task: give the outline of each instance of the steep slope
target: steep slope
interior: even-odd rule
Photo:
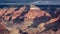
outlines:
[[[55,31],[54,29],[56,28],[56,29],[59,29],[58,27],[59,27],[59,25],[60,23],[59,23],[60,21],[59,20],[60,20],[60,8],[59,9],[57,8],[56,11],[53,13],[54,14],[54,19],[51,14],[48,11],[45,11],[41,9],[39,7],[33,5],[24,5],[25,6],[19,7],[19,10],[17,10],[18,7],[10,7],[9,8],[7,7],[7,8],[5,7],[4,8],[0,8],[0,18],[2,22],[0,22],[0,23],[3,23],[3,24],[1,25],[0,30],[6,31],[6,30],[4,30],[5,27],[8,30],[7,32],[9,31],[10,32],[10,34],[16,34],[16,33],[18,34],[21,33],[21,34],[26,33],[27,34],[28,33],[28,34],[40,34],[40,33],[42,34],[43,33],[43,34],[46,33],[46,29],[48,32],[47,34],[49,33],[49,31],[52,31],[53,30]],[[3,29],[1,29],[2,27]],[[55,16],[57,16],[55,17]],[[55,26],[57,26],[55,27]],[[43,32],[41,33],[41,32]],[[3,23],[4,22],[4,23]],[[3,25],[3,26],[2,25]],[[51,33],[52,34],[52,33]]]

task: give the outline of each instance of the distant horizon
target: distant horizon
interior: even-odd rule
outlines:
[[[30,4],[39,5],[60,5],[60,0],[0,0],[0,5],[21,5],[28,4],[26,5]]]

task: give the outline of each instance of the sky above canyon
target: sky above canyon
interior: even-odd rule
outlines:
[[[60,0],[0,0],[0,4],[32,4],[43,5],[60,5]]]

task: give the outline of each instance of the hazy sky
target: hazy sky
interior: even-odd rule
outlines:
[[[60,4],[60,0],[0,0],[0,3],[27,3],[38,4]]]
[[[22,3],[26,2],[25,3],[31,2],[42,1],[60,1],[60,0],[0,0],[0,2],[21,2],[19,3],[24,2]]]

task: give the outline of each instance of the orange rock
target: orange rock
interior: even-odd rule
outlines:
[[[45,15],[46,16],[50,16],[51,18],[51,15],[45,11],[39,10],[35,10],[37,9],[33,10],[30,10],[25,16],[26,18],[24,19],[28,20],[32,20],[36,17],[40,17]]]
[[[6,15],[14,12],[16,8],[9,8],[5,14]]]
[[[19,16],[20,16],[23,11],[24,11],[25,7],[21,7],[19,10],[14,12],[12,16],[12,20],[13,20]]]

